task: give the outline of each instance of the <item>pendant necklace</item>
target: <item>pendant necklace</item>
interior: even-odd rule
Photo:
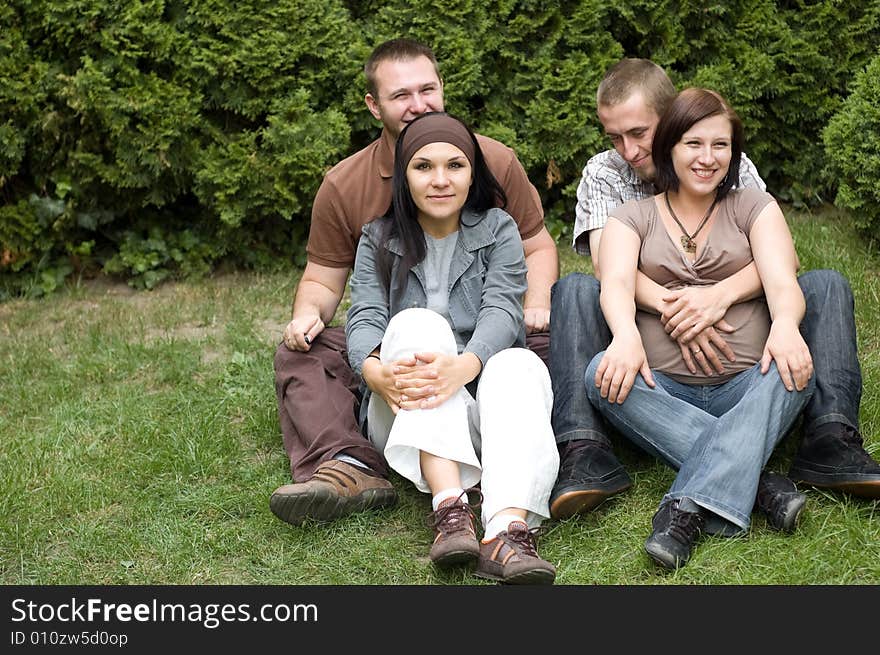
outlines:
[[[717,194],[712,203],[693,234],[688,234],[681,222],[673,211],[669,198],[668,191],[665,195],[666,205],[671,216],[684,235],[680,237],[680,242],[683,249],[686,253],[692,254],[696,254],[696,244],[695,239],[697,235],[707,222],[718,201]]]

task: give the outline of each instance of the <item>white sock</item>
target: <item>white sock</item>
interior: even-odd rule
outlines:
[[[518,522],[526,524],[526,520],[520,516],[515,514],[501,512],[492,517],[486,526],[484,533],[483,541],[486,542],[497,536],[501,532],[507,530],[511,522]]]
[[[435,512],[444,500],[451,498],[457,498],[463,494],[464,490],[460,487],[453,487],[441,491],[432,497],[432,507]],[[467,497],[463,498],[463,502],[467,503]]]

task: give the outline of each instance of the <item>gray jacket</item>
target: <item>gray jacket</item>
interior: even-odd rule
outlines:
[[[449,313],[453,329],[466,345],[464,352],[472,352],[485,364],[492,355],[508,347],[526,345],[522,300],[526,287],[526,268],[521,238],[514,220],[501,209],[493,208],[481,215],[464,208],[460,221],[460,230],[449,272]],[[390,317],[406,308],[426,306],[423,265],[419,263],[409,272],[405,289],[400,289],[393,283],[389,298],[376,265],[377,251],[384,247],[394,255],[390,278],[394,281],[401,259],[400,245],[396,237],[385,247],[380,242],[384,219],[378,219],[364,226],[357,251],[353,274],[350,281],[351,303],[345,327],[349,362],[360,376],[365,358],[380,345]]]

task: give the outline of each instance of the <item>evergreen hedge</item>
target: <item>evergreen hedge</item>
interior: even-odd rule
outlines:
[[[126,276],[133,284],[150,287],[170,275],[206,273],[219,261],[261,267],[290,257],[302,264],[311,201],[325,169],[375,138],[379,129],[363,106],[363,62],[376,43],[405,34],[434,46],[446,83],[447,107],[472,122],[478,130],[514,146],[543,197],[551,232],[565,239],[570,229],[575,188],[586,159],[607,146],[595,115],[595,89],[606,68],[622,56],[650,57],[667,68],[677,85],[704,84],[725,93],[746,120],[749,152],[774,192],[789,201],[809,203],[832,198],[839,178],[827,165],[821,132],[843,105],[855,73],[863,69],[880,46],[880,0],[829,0],[824,2],[753,0],[714,2],[683,0],[480,1],[204,0],[6,0],[0,14],[0,296],[48,293],[70,275],[101,269]]]
[[[880,53],[856,77],[853,87],[853,93],[846,100],[840,112],[835,115],[823,133],[826,149],[830,176],[838,182],[838,190],[835,202],[840,206],[851,210],[857,226],[880,234]]]

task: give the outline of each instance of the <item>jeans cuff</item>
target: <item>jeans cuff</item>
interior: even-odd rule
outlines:
[[[584,440],[591,440],[601,443],[610,447],[611,443],[608,437],[602,432],[592,429],[577,429],[555,436],[557,445],[561,445],[571,441]]]
[[[707,523],[711,520],[713,524],[713,533],[725,536],[733,536],[737,527],[743,532],[748,530],[750,523],[750,516],[744,515],[735,509],[704,495],[685,491],[666,493],[663,501],[686,497],[690,499],[713,515],[707,519]],[[731,524],[730,528],[722,529],[719,520],[723,520]]]
[[[829,413],[817,418],[813,419],[808,423],[804,422],[802,428],[804,436],[808,436],[815,432],[821,426],[830,423],[840,423],[849,426],[858,432],[858,422],[853,423],[847,416],[837,413]]]

